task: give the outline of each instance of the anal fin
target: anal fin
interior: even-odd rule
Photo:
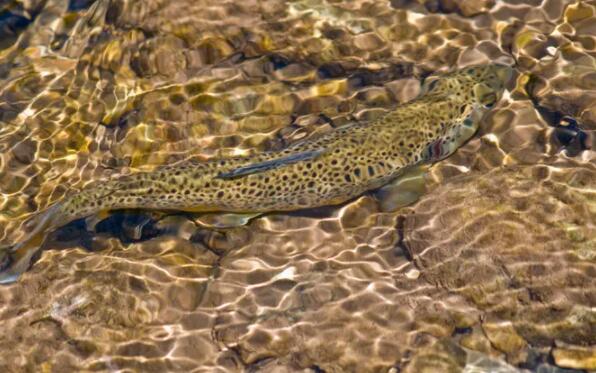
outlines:
[[[426,192],[425,181],[425,176],[429,166],[425,165],[420,165],[412,167],[396,178],[390,183],[376,190],[373,194],[378,201],[382,211],[391,212],[415,202]]]
[[[215,213],[201,214],[193,220],[200,225],[209,228],[229,228],[241,226],[245,225],[252,219],[262,214],[263,213]]]

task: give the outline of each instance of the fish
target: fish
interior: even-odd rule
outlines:
[[[294,143],[281,150],[258,153],[250,156],[218,158],[202,161],[192,159],[146,172],[139,172],[98,182],[66,197],[32,218],[29,225],[34,227],[23,240],[0,253],[0,283],[13,282],[30,267],[33,257],[43,244],[46,234],[75,220],[119,209],[142,209],[199,213],[206,215],[205,225],[217,228],[246,224],[249,220],[263,213],[291,211],[340,204],[371,191],[384,211],[391,211],[415,201],[424,190],[424,174],[430,165],[447,157],[474,135],[485,113],[500,100],[513,71],[510,66],[487,63],[427,77],[421,85],[420,94],[414,99],[398,106],[383,116],[368,123],[351,123]]]

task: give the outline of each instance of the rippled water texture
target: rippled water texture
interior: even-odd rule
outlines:
[[[353,121],[367,121],[416,96],[422,78],[429,73],[493,61],[517,66],[507,96],[485,118],[477,135],[453,156],[431,168],[428,193],[413,205],[391,214],[380,212],[375,200],[367,195],[343,206],[286,214],[268,214],[243,227],[217,231],[200,228],[189,214],[158,215],[136,211],[115,213],[93,227],[79,222],[60,230],[31,269],[16,283],[0,287],[0,371],[7,372],[125,371],[380,372],[596,372],[596,158],[594,153],[596,122],[596,2],[555,0],[385,1],[57,0],[3,1],[0,5],[0,236],[3,246],[23,238],[22,224],[26,217],[92,182],[193,157],[237,155],[280,148],[302,137]]]

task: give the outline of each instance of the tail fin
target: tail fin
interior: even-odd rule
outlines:
[[[59,202],[34,217],[29,223],[34,225],[34,229],[26,235],[23,240],[15,245],[0,250],[0,284],[12,283],[16,281],[22,273],[29,269],[32,259],[40,250],[44,242],[48,230],[55,228],[54,224],[59,220],[58,214],[60,205]]]

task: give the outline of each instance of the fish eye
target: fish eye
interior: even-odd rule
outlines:
[[[438,80],[433,80],[435,81],[431,81],[428,87],[430,89],[428,90],[433,90],[437,85],[438,84]]]
[[[428,93],[435,89],[437,87],[439,80],[439,78],[435,77],[430,77],[425,80],[422,85],[421,90],[424,93]]]
[[[465,73],[469,75],[475,75],[476,71],[476,68],[470,67],[465,70]]]

